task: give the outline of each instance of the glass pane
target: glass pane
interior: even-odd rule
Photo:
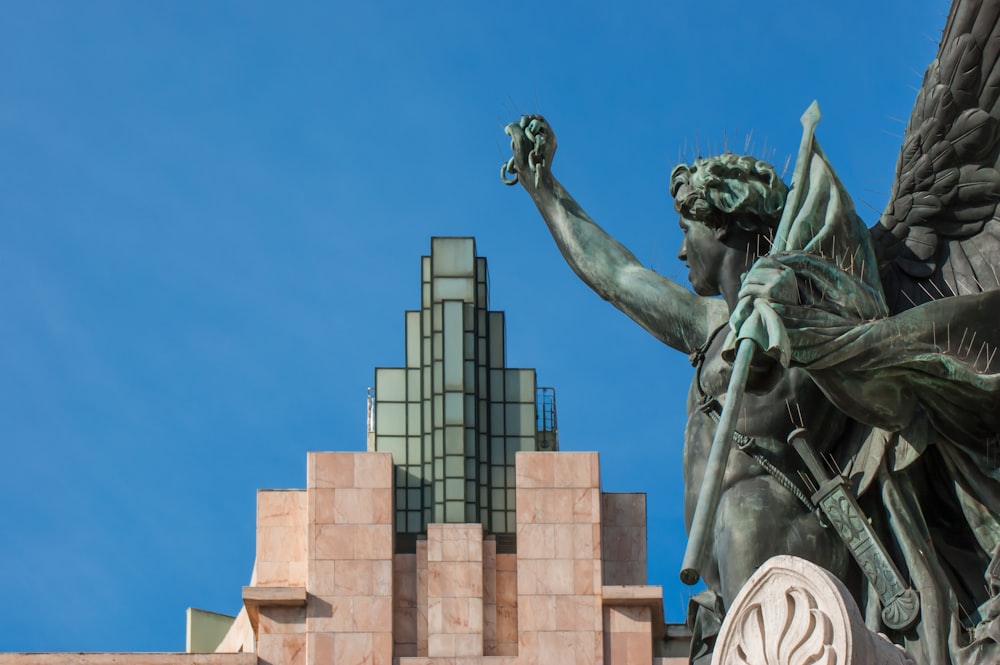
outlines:
[[[376,433],[379,435],[401,435],[405,434],[405,404],[387,402],[379,404],[376,413]]]
[[[447,476],[459,478],[463,477],[463,459],[456,456],[450,456],[445,458],[445,471]]]
[[[464,409],[463,408],[463,393],[459,392],[449,392],[444,394],[445,420],[445,424],[455,424],[459,425],[463,424]]]
[[[405,325],[406,329],[406,366],[412,368],[419,367],[421,359],[420,356],[421,341],[420,328],[420,312],[410,311],[406,313]]]
[[[502,401],[505,393],[504,390],[504,371],[502,370],[493,369],[489,371],[490,379],[490,398],[496,401]]]
[[[463,428],[454,426],[445,427],[445,455],[453,455],[462,456],[464,452],[463,432]]]
[[[534,371],[529,369],[510,369],[506,371],[505,400],[509,402],[529,402],[534,403],[535,399],[535,388]]]
[[[474,333],[474,325],[476,318],[476,309],[474,304],[470,303],[465,303],[463,306],[463,320],[464,330],[470,333]]]
[[[464,416],[464,424],[470,426],[475,423],[475,412],[476,400],[473,395],[466,395],[464,399],[465,403]]]
[[[445,511],[445,521],[452,523],[460,523],[464,522],[465,509],[464,511],[465,504],[461,501],[450,501],[446,504]]]
[[[390,401],[405,401],[405,370],[394,368],[376,368],[376,396],[379,402]]]
[[[502,465],[506,463],[505,446],[503,437],[491,437],[491,464],[496,465]]]
[[[420,512],[409,512],[407,515],[407,531],[411,533],[418,533],[422,531],[421,516]]]
[[[451,301],[444,303],[444,336],[446,340],[444,378],[445,390],[462,390],[463,354],[462,310],[461,303]]]
[[[410,436],[407,441],[407,463],[410,465],[418,465],[423,461],[422,450],[422,439],[419,437],[414,437]]]
[[[474,298],[474,283],[472,279],[459,277],[436,277],[433,283],[434,296],[435,300],[458,300],[468,302],[472,302]]]
[[[489,332],[490,352],[489,362],[491,367],[502,368],[505,366],[504,355],[504,318],[502,312],[489,312]]]
[[[503,435],[505,431],[504,428],[505,423],[504,418],[504,404],[490,404],[490,430],[493,435]]]
[[[475,255],[474,240],[470,238],[433,238],[431,254],[433,274],[437,276],[446,275],[451,276],[474,275],[474,267]]]
[[[455,500],[460,501],[464,503],[464,480],[461,478],[449,478],[444,481],[445,489],[445,497],[448,502]]]
[[[505,434],[509,435],[514,435],[525,436],[530,435],[533,437],[535,433],[535,406],[533,402],[529,404],[506,404]],[[533,445],[531,449],[535,449]]]
[[[407,422],[408,434],[417,434],[421,432],[422,423],[421,422],[421,403],[417,402],[411,402],[407,404]]]
[[[406,463],[406,439],[399,437],[381,435],[376,437],[376,450],[380,452],[386,452],[391,453],[394,465],[402,465]]]

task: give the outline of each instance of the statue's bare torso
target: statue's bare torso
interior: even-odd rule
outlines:
[[[702,571],[707,587],[720,592],[727,607],[746,579],[767,559],[778,554],[798,553],[818,563],[844,579],[850,567],[850,556],[833,530],[823,527],[814,513],[809,511],[798,497],[785,487],[750,455],[734,451],[728,462],[711,547],[711,563]],[[785,372],[765,394],[746,394],[738,421],[738,431],[753,438],[762,455],[782,473],[805,490],[797,471],[803,467],[786,441],[788,433],[799,424],[800,417],[814,434],[814,445],[823,453],[831,451],[848,432],[849,422],[823,395],[804,371],[793,369]],[[716,422],[701,407],[705,394],[723,400],[732,366],[721,357],[725,334],[717,334],[713,338],[693,379],[687,400],[688,417],[683,458],[686,527],[690,527],[709,452],[716,429]],[[718,561],[726,562],[720,569]]]

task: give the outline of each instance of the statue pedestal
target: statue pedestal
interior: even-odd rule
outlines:
[[[791,556],[778,556],[769,560],[748,580],[730,607],[717,639],[712,665],[789,665],[815,662],[830,665],[913,665],[914,661],[899,647],[882,635],[869,631],[854,600],[843,584],[826,570],[805,560]]]

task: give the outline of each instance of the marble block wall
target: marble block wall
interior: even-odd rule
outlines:
[[[497,542],[478,524],[432,524],[414,552],[395,554],[392,462],[389,453],[309,453],[306,490],[260,491],[258,498],[257,555],[255,581],[244,589],[245,613],[232,630],[255,635],[258,662],[274,665],[539,665],[571,662],[583,665],[664,665],[687,661],[663,656],[664,629],[661,588],[646,585],[645,495],[601,493],[597,453],[518,452],[516,464],[516,553],[497,552]]]

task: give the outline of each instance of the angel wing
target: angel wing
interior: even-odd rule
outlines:
[[[992,264],[1000,262],[1000,59],[1000,0],[953,0],[937,56],[926,71],[904,136],[889,203],[878,222],[870,229],[889,309],[894,314],[938,298],[1000,289],[1000,270]]]

